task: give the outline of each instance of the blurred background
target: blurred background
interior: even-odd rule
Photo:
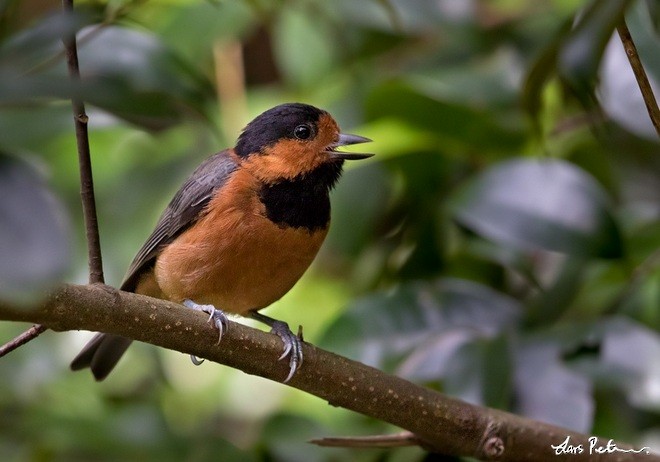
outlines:
[[[206,156],[233,144],[243,125],[264,110],[282,102],[301,101],[329,110],[345,131],[372,138],[373,159],[349,166],[333,195],[332,229],[319,257],[297,286],[265,313],[305,328],[306,341],[468,401],[641,446],[660,448],[660,146],[615,29],[623,11],[649,76],[660,92],[660,9],[656,1],[478,0],[245,0],[79,1],[75,15],[62,16],[58,2],[5,0],[0,5],[0,299],[27,306],[60,281],[83,283],[87,280],[86,249],[80,208],[77,158],[69,95],[86,99],[106,282],[118,286],[128,265],[180,183]],[[92,334],[49,332],[0,361],[0,461],[409,461],[436,460],[419,449],[359,450],[317,448],[306,442],[313,437],[396,432],[396,428],[338,408],[285,386],[210,363],[194,368],[186,355],[136,343],[109,378],[99,385],[89,373],[71,373],[67,365]],[[68,79],[60,37],[76,30],[83,81],[73,85]],[[6,342],[28,326],[1,323],[0,342]]]

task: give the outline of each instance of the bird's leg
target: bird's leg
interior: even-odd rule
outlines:
[[[250,317],[271,327],[271,332],[277,335],[282,339],[284,346],[284,351],[278,360],[281,360],[289,356],[289,363],[290,371],[283,383],[287,383],[301,366],[303,361],[302,340],[292,332],[286,322],[280,321],[254,311],[251,311]]]
[[[217,309],[212,305],[201,305],[189,299],[185,299],[182,304],[189,308],[209,314],[208,322],[213,321],[214,326],[218,329],[219,333],[217,344],[219,344],[222,338],[223,334],[228,328],[228,319],[225,313],[221,310]],[[202,360],[191,354],[191,361],[196,365],[202,364],[204,360]]]

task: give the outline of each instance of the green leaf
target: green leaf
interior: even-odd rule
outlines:
[[[271,454],[271,460],[298,462],[323,462],[328,454],[322,454],[314,445],[301,445],[300,442],[320,437],[330,431],[318,422],[306,417],[289,414],[276,414],[263,423],[262,433],[263,437],[263,444]]]
[[[556,73],[557,59],[563,38],[570,29],[573,18],[566,20],[555,37],[545,48],[528,69],[527,73],[524,79],[521,97],[521,102],[522,106],[531,118],[537,135],[541,134],[541,121],[539,119],[542,107],[542,99],[543,91],[547,83]]]
[[[451,200],[454,216],[459,222],[482,236],[502,244],[529,250],[540,249],[556,251],[579,256],[611,258],[619,258],[622,254],[622,245],[620,233],[612,214],[607,196],[600,186],[586,173],[567,162],[559,160],[542,160],[516,159],[499,164],[479,175],[455,193]]]
[[[279,68],[290,83],[301,86],[314,88],[323,78],[331,72],[335,51],[332,46],[332,42],[323,38],[328,33],[322,30],[324,23],[310,20],[310,16],[305,14],[298,8],[286,8],[281,11],[274,28],[274,52]]]
[[[162,6],[161,13],[167,18],[158,32],[167,45],[189,61],[198,64],[210,64],[212,59],[211,44],[224,41],[235,41],[246,35],[255,24],[256,14],[250,7],[249,2],[225,2],[206,1],[202,2],[179,2]],[[152,21],[152,16],[146,16],[142,21]]]
[[[486,152],[508,152],[519,149],[524,141],[522,128],[514,124],[506,125],[496,114],[465,104],[455,102],[443,95],[432,91],[427,84],[394,81],[382,85],[372,92],[367,102],[367,117],[371,119],[393,117],[404,121],[415,128],[429,131],[444,140],[448,140],[473,149],[482,149]]]
[[[43,295],[44,291],[60,280],[70,263],[70,244],[68,224],[62,205],[48,189],[43,180],[32,165],[18,158],[0,153],[0,299],[6,300],[16,303],[28,303]]]

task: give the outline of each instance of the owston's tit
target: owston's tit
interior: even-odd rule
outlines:
[[[371,141],[359,136],[340,133],[337,123],[327,112],[305,104],[293,103],[281,105],[264,112],[246,126],[233,149],[224,150],[210,157],[197,168],[178,191],[161,216],[154,230],[135,257],[121,286],[124,290],[181,303],[189,307],[207,312],[221,335],[227,324],[226,312],[249,317],[268,324],[284,343],[282,358],[289,356],[290,372],[285,382],[291,378],[302,362],[301,340],[291,332],[287,324],[257,312],[285,295],[304,273],[315,257],[327,233],[330,219],[329,192],[341,175],[344,160],[365,159],[372,154],[338,152],[336,147]],[[130,339],[99,332],[70,364],[73,371],[89,367],[97,380],[102,380],[108,375],[131,343]]]

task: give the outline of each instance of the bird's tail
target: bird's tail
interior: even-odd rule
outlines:
[[[109,334],[97,333],[92,339],[73,360],[70,366],[72,370],[79,370],[89,367],[97,381],[103,380],[113,369],[133,340],[115,335]]]

